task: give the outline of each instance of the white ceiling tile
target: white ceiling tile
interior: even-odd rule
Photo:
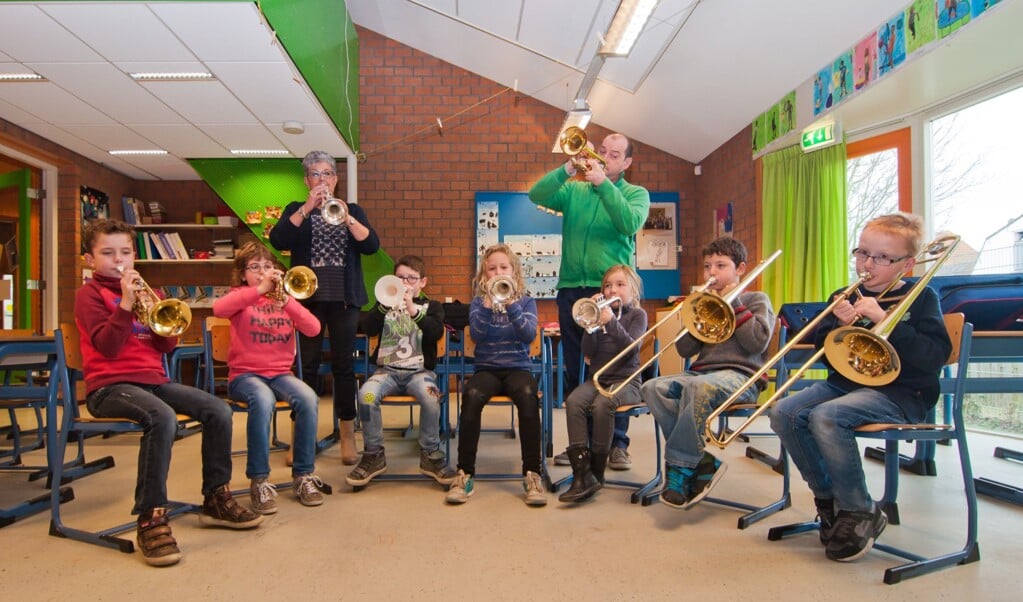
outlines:
[[[110,157],[106,150],[97,146],[90,141],[80,138],[57,126],[47,123],[26,123],[24,127],[40,136],[49,140],[58,141],[60,145],[93,161],[102,162]]]
[[[586,43],[595,44],[595,37],[590,33],[606,26],[614,9],[605,7],[606,2],[599,0],[581,0],[577,2],[549,2],[545,0],[525,0],[519,42],[525,46],[565,64],[584,68],[591,61],[592,53],[582,56],[581,49]],[[595,15],[607,15],[599,23],[595,25]]]
[[[123,2],[104,4],[60,3],[48,3],[41,8],[92,48],[111,61],[125,60],[146,61],[186,61],[195,58],[182,43],[156,16],[146,5]]]
[[[4,53],[12,57],[17,61],[66,61],[70,56],[80,60],[98,60],[100,57],[84,43],[34,5],[20,4],[0,3],[0,40],[3,46]]]
[[[44,123],[43,119],[37,115],[28,112],[15,105],[4,100],[3,87],[0,87],[0,118],[19,125],[25,127],[32,123]],[[9,84],[3,84],[4,87]]]
[[[124,123],[185,123],[184,119],[140,85],[114,66],[105,63],[52,63],[30,64],[38,73],[59,84],[62,89],[94,107],[101,107],[104,112]]]
[[[520,22],[522,18],[522,7],[524,0],[503,0],[499,2],[462,2],[458,4],[458,17],[472,24],[508,40],[516,40]]]
[[[281,144],[297,157],[303,157],[312,150],[322,150],[338,158],[351,156],[352,152],[347,146],[332,125],[324,124],[306,124],[305,133],[298,135],[286,134],[277,129],[276,135]]]
[[[314,101],[301,79],[297,80],[289,65],[281,62],[267,63],[245,62],[214,62],[209,65],[216,76],[237,98],[242,99],[249,110],[259,119],[265,122],[282,122],[286,120],[313,121],[323,119],[323,110]]]
[[[280,142],[268,129],[261,124],[246,125],[238,124],[220,124],[208,123],[199,125],[200,129],[208,136],[229,151],[233,149],[266,149],[271,150],[281,148]]]
[[[141,180],[163,179],[168,180],[201,180],[199,176],[185,160],[169,156],[136,156],[116,157],[120,163],[130,165],[139,175],[131,176]]]
[[[176,2],[172,3],[154,3],[149,6],[180,38],[202,61],[266,61],[281,60],[281,47],[273,38],[272,33],[259,14],[254,2]],[[324,19],[329,21],[330,13]],[[342,27],[343,23],[338,22],[338,27]]]
[[[430,7],[440,12],[451,15],[455,15],[458,12],[459,4],[457,0],[415,0],[420,4]],[[487,6],[493,3],[491,2],[486,2]],[[480,2],[481,5],[484,2]]]
[[[4,99],[25,111],[51,122],[61,124],[106,124],[113,123],[112,119],[51,82],[5,83],[2,88]]]
[[[152,142],[130,129],[118,124],[108,125],[61,125],[62,129],[82,139],[87,140],[92,144],[107,151],[114,150],[153,150],[159,148]]]
[[[243,124],[253,124],[258,122],[239,100],[219,81],[187,81],[183,82],[148,82],[141,84],[164,103],[175,108],[181,115],[192,122],[198,124],[228,123]]]
[[[135,131],[161,148],[178,157],[191,158],[208,158],[229,156],[229,150],[223,147],[208,136],[200,129],[190,124],[180,125],[146,125],[131,126]]]

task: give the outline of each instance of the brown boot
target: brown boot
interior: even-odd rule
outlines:
[[[227,485],[223,485],[205,498],[199,517],[200,524],[207,526],[216,526],[234,529],[246,529],[258,526],[263,520],[263,515],[254,513],[238,504],[234,499]]]
[[[359,460],[355,439],[355,420],[340,420],[340,441],[342,461],[343,465],[355,465]]]
[[[172,534],[166,515],[166,508],[158,507],[142,513],[138,519],[137,536],[136,540],[145,561],[152,566],[169,566],[177,563],[181,558],[181,553]]]

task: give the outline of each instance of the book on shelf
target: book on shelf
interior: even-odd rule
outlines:
[[[178,232],[171,232],[167,234],[168,238],[177,258],[181,260],[185,260],[190,259],[189,253],[182,240]]]
[[[139,259],[144,260],[149,259],[149,255],[146,243],[147,236],[142,232],[136,232],[136,254]]]
[[[154,252],[152,259],[169,259],[175,256],[171,254],[164,246],[158,232],[150,232],[148,233],[151,245],[151,248]]]

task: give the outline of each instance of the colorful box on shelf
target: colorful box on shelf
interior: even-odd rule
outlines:
[[[237,226],[238,222],[238,218],[234,216],[219,216],[216,218],[219,225],[232,226]]]

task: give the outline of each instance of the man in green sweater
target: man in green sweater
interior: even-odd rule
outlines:
[[[635,235],[646,221],[650,203],[649,193],[645,188],[626,182],[624,172],[632,165],[633,145],[623,134],[613,133],[604,138],[596,152],[604,161],[603,167],[595,157],[583,157],[581,153],[548,173],[530,189],[529,198],[533,203],[561,212],[563,216],[561,263],[559,273],[557,303],[563,355],[558,359],[565,366],[566,378],[564,388],[566,396],[579,382],[579,372],[582,330],[572,319],[572,306],[578,299],[591,297],[599,291],[604,271],[616,264],[634,265]],[[626,470],[631,462],[626,451],[628,439],[625,433],[629,420],[625,417],[622,424],[616,421],[615,435],[609,460],[610,468]]]

